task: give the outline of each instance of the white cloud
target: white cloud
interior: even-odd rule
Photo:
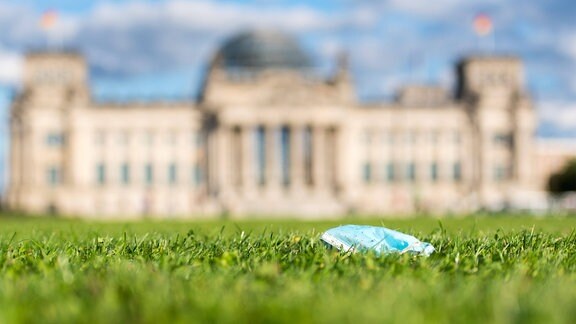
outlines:
[[[564,37],[563,37],[561,45],[561,50],[575,61],[576,61],[576,33],[572,33],[568,35]]]
[[[243,29],[258,28],[278,28],[295,34],[313,31],[325,31],[344,25],[366,24],[368,14],[361,14],[332,16],[312,7],[304,6],[264,6],[260,3],[237,3],[202,0],[189,1],[176,0],[172,1],[150,2],[131,1],[127,2],[99,2],[90,11],[77,17],[71,14],[60,14],[57,23],[52,30],[46,32],[40,29],[39,23],[42,13],[31,7],[0,3],[0,29],[6,32],[0,36],[0,44],[22,51],[32,48],[40,48],[48,44],[53,47],[62,46],[77,48],[89,56],[91,62],[97,69],[115,73],[136,73],[165,67],[170,64],[174,66],[185,65],[197,65],[201,60],[204,64],[219,41],[228,35]]]
[[[386,6],[390,9],[401,11],[414,15],[425,17],[436,18],[441,17],[445,19],[446,16],[461,15],[464,13],[473,14],[477,13],[473,10],[479,7],[487,7],[491,5],[500,5],[506,1],[498,0],[469,0],[465,1],[459,0],[436,0],[432,1],[428,0],[391,0],[386,2]]]
[[[152,24],[160,24],[177,25],[181,27],[222,32],[245,27],[268,27],[273,26],[292,31],[299,31],[325,28],[330,27],[333,22],[329,17],[320,12],[309,7],[300,6],[287,8],[281,7],[261,7],[256,4],[219,3],[205,0],[189,1],[176,0],[156,3],[133,2],[121,3],[103,3],[97,6],[89,19],[89,24],[113,26],[121,28],[128,28],[133,25]]]
[[[54,31],[55,43],[63,42],[84,52],[96,71],[117,74],[131,74],[166,69],[195,68],[204,65],[222,40],[227,36],[243,29],[272,27],[283,29],[298,36],[303,35],[307,45],[324,59],[332,59],[338,51],[348,49],[360,85],[368,85],[366,92],[393,91],[401,79],[406,79],[406,66],[412,66],[417,77],[427,68],[426,63],[438,59],[448,65],[458,56],[475,48],[468,21],[478,8],[487,8],[502,25],[520,20],[519,13],[531,9],[543,15],[542,20],[535,20],[544,26],[553,19],[541,10],[545,6],[532,3],[523,4],[497,0],[349,0],[345,10],[327,11],[315,6],[276,4],[271,0],[244,2],[198,0],[191,1],[173,0],[169,1],[102,1],[94,5],[90,11],[77,16],[62,14]],[[10,49],[0,53],[0,82],[13,83],[18,77],[20,60],[16,54],[45,43],[45,36],[38,24],[41,12],[34,8],[0,0],[0,48]],[[533,35],[523,43],[517,43],[513,34],[509,37],[512,50],[532,48],[546,48],[549,53],[570,56],[576,64],[576,34],[566,39],[561,50],[556,38],[542,31],[541,37],[549,40],[553,46],[546,46]],[[454,76],[450,65],[443,73],[439,67],[432,78],[446,85]],[[565,65],[551,66],[549,59],[541,58],[532,65],[547,66],[556,75],[563,73]],[[572,82],[572,94],[576,94],[576,76]],[[537,30],[550,30],[540,26]],[[540,17],[531,12],[530,17]],[[506,14],[512,18],[503,19]]]
[[[548,102],[544,102],[539,105],[538,114],[539,112],[540,121],[544,123],[548,123],[556,127],[560,130],[565,131],[574,131],[576,128],[576,103],[572,102],[556,101],[552,101]]]
[[[262,6],[258,4],[243,4],[202,0],[194,1],[175,0],[163,2],[134,2],[116,3],[106,2],[98,4],[78,26],[76,42],[90,58],[92,64],[103,70],[124,73],[131,73],[179,65],[196,65],[207,62],[210,55],[221,40],[228,35],[244,29],[272,27],[297,34],[311,31],[322,32],[347,24],[356,24],[357,16],[331,16],[311,7],[301,6],[288,7],[270,6]]]
[[[342,42],[335,37],[327,37],[318,44],[317,49],[319,53],[318,54],[325,59],[333,59],[344,52],[345,52]]]
[[[563,37],[558,37],[561,41],[559,48],[560,52],[567,56],[571,62],[573,67],[576,67],[576,32],[571,31]],[[576,76],[573,72],[569,76],[570,80],[568,81],[570,82],[569,86],[572,93],[576,94]]]
[[[11,85],[11,86],[19,84],[21,76],[22,68],[22,57],[17,53],[6,51],[0,48],[0,84]]]
[[[436,16],[445,15],[453,11],[457,8],[462,6],[463,2],[460,0],[436,0],[432,1],[422,0],[413,0],[409,1],[401,0],[391,0],[388,4],[391,8],[406,12],[413,14],[418,14],[424,16]]]

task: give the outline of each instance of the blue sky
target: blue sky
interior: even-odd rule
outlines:
[[[576,9],[576,2],[565,0],[466,0],[252,0],[179,0],[167,1],[157,0],[137,1],[119,0],[99,1],[77,0],[0,0],[0,113],[1,127],[0,156],[5,156],[7,92],[19,86],[23,54],[29,50],[59,44],[78,49],[86,55],[90,63],[92,89],[97,100],[140,100],[193,98],[196,93],[203,68],[220,43],[232,33],[251,28],[278,28],[294,34],[314,57],[320,70],[330,69],[335,56],[342,51],[349,52],[352,72],[360,99],[365,101],[390,98],[399,87],[407,83],[437,83],[452,88],[454,63],[463,56],[487,52],[518,55],[526,62],[527,86],[535,100],[540,122],[539,135],[545,137],[576,137],[576,20],[572,17]],[[495,24],[494,39],[477,37],[472,30],[472,19],[480,12],[488,14]],[[50,9],[58,11],[60,19],[49,36],[39,26],[40,15]]]

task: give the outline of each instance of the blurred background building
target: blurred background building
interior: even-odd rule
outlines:
[[[350,213],[468,212],[484,208],[501,208],[532,199],[534,194],[544,190],[542,179],[550,170],[536,165],[544,158],[535,141],[536,118],[530,97],[525,88],[523,63],[517,58],[506,56],[482,56],[463,58],[455,68],[455,91],[428,85],[408,85],[400,89],[394,101],[382,103],[362,104],[358,103],[344,54],[337,59],[336,69],[328,75],[313,74],[311,58],[290,35],[272,30],[254,30],[234,35],[224,43],[209,62],[198,100],[173,103],[151,102],[99,103],[92,100],[87,65],[82,55],[66,52],[37,52],[26,55],[22,91],[14,101],[11,112],[10,181],[6,201],[11,208],[37,213],[54,212],[72,215],[171,216],[231,214],[240,215],[290,215],[317,216]]]

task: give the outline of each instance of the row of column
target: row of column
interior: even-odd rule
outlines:
[[[213,160],[209,163],[214,168],[212,174],[219,177],[218,186],[220,191],[225,191],[232,188],[236,190],[248,190],[259,187],[265,188],[278,187],[290,188],[295,190],[305,187],[320,189],[334,188],[336,181],[336,150],[337,132],[335,127],[327,126],[286,125],[232,125],[221,126],[215,131],[212,145],[218,147],[216,154],[212,154],[211,158],[218,159],[216,164]]]

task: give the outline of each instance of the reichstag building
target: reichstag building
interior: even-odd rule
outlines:
[[[467,212],[490,206],[505,205],[526,191],[538,190],[533,178],[535,113],[524,86],[523,63],[515,57],[466,57],[455,66],[456,82],[453,90],[427,85],[408,85],[398,90],[395,100],[376,104],[364,104],[358,101],[345,58],[337,59],[333,73],[322,77],[308,73],[311,61],[295,39],[277,31],[249,31],[230,37],[208,63],[199,98],[188,102],[170,103],[157,102],[105,103],[92,100],[87,65],[83,56],[70,53],[29,53],[25,60],[23,86],[11,109],[10,181],[6,201],[11,208],[33,213],[54,213],[82,217],[211,217],[219,215],[248,216],[252,215],[317,217],[358,213],[410,214],[416,212]]]

